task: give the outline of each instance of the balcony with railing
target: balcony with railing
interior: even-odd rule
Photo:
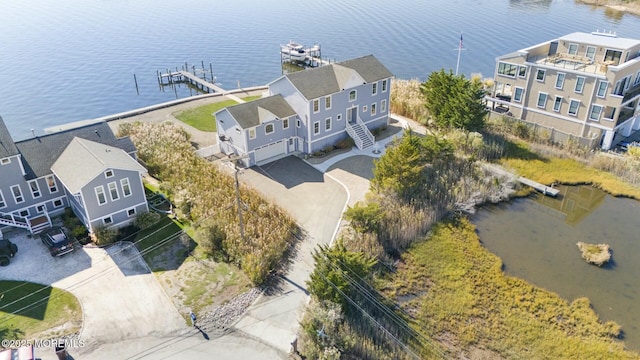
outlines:
[[[596,62],[590,58],[583,56],[556,53],[552,55],[536,56],[531,56],[527,58],[527,62],[562,69],[570,70],[602,75],[606,74],[609,65],[612,65],[607,62]]]

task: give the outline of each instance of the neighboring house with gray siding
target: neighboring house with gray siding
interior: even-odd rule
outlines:
[[[358,148],[363,149],[374,145],[374,138],[370,130],[388,125],[388,109],[392,74],[372,54],[363,57],[285,75],[268,84],[268,95],[260,100],[228,107],[215,113],[216,123],[221,142],[221,149],[224,153],[246,156],[245,165],[249,166],[269,162],[295,152],[312,153],[332,146],[351,136]]]
[[[129,223],[134,215],[148,210],[142,185],[142,175],[147,172],[135,159],[136,148],[129,138],[116,138],[106,122],[14,142],[0,117],[0,228],[8,226],[23,228],[36,233],[51,225],[51,216],[62,212],[69,205],[91,232],[97,224],[121,226]],[[98,206],[94,189],[100,186],[104,188],[106,203]],[[90,196],[94,202],[87,201]]]

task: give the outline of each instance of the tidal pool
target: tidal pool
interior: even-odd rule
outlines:
[[[531,283],[557,293],[570,302],[579,297],[589,297],[594,309],[603,321],[613,320],[622,326],[625,342],[629,348],[640,352],[640,201],[612,197],[602,191],[589,186],[560,187],[561,191],[557,199],[539,195],[502,204],[483,207],[472,218],[484,246],[502,259],[506,273],[526,280]],[[580,241],[591,243],[608,243],[611,247],[613,260],[602,268],[586,263],[575,243]]]

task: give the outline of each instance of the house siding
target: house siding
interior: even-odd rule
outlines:
[[[82,197],[84,201],[84,208],[88,216],[87,221],[92,225],[90,229],[91,231],[94,225],[105,217],[124,212],[130,208],[135,207],[139,204],[146,203],[142,181],[140,175],[137,171],[129,171],[113,169],[114,175],[106,180],[104,173],[98,176],[84,186],[81,191]],[[98,186],[103,186],[106,201],[103,205],[99,205],[95,190]],[[121,180],[128,177],[131,190],[131,196],[124,197]],[[119,195],[118,200],[112,200],[109,189],[108,184],[114,182]],[[113,225],[119,224],[114,217]],[[81,207],[83,205],[76,202],[75,206]]]
[[[231,154],[247,153],[247,139],[248,135],[237,123],[228,110],[224,109],[224,110],[216,114],[216,123],[218,132],[218,136],[223,136],[228,140],[224,141],[220,141],[220,146],[224,153]]]

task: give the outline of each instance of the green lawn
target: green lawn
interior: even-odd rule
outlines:
[[[237,102],[230,100],[225,100],[227,101],[218,102],[183,111],[175,114],[174,115],[177,119],[201,131],[214,132],[216,131],[215,118],[212,114],[223,108],[237,104]],[[260,98],[262,96],[249,96],[242,99],[249,102]]]
[[[51,335],[60,336],[77,332],[80,328],[82,321],[82,310],[79,302],[75,296],[68,292],[60,289],[34,283],[18,281],[3,281],[0,284],[0,321],[0,339],[31,339],[44,331],[53,329],[68,323],[72,326],[65,327],[63,331],[51,333]]]

